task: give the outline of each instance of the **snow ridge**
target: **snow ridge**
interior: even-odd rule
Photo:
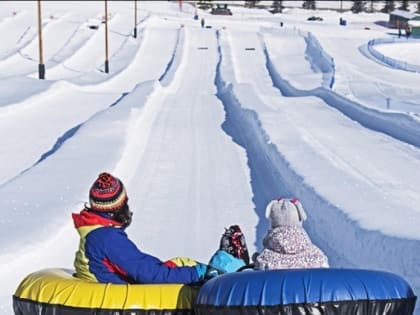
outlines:
[[[315,96],[321,99],[330,106],[335,108],[348,117],[358,122],[365,127],[375,131],[381,132],[394,138],[420,148],[420,122],[409,115],[399,112],[385,112],[364,106],[361,104],[346,98],[325,87],[319,87],[309,91],[305,90],[296,89],[279,74],[275,66],[271,60],[269,52],[264,44],[264,51],[266,58],[266,65],[274,86],[278,88],[284,96],[291,97]]]
[[[332,267],[380,269],[398,274],[414,283],[413,289],[419,293],[420,267],[416,259],[402,261],[401,257],[412,257],[412,252],[420,253],[420,241],[386,235],[378,231],[367,230],[362,228],[345,214],[339,206],[332,204],[318,193],[315,188],[307,184],[304,178],[297,173],[276,146],[270,140],[268,135],[264,129],[257,113],[243,106],[248,102],[252,104],[258,102],[256,94],[254,99],[250,99],[250,85],[236,84],[223,65],[232,64],[228,61],[223,62],[223,58],[228,58],[229,52],[219,47],[220,58],[215,81],[217,88],[217,95],[222,102],[226,112],[226,120],[222,127],[225,132],[238,144],[246,150],[248,159],[248,165],[251,171],[251,180],[255,210],[260,218],[257,228],[257,239],[262,239],[267,227],[264,215],[264,207],[271,198],[278,196],[297,196],[304,204],[312,206],[307,207],[308,219],[305,223],[305,227],[315,244],[322,244],[322,249],[326,252]],[[342,235],[331,235],[325,231],[343,231]],[[379,261],[376,258],[384,256],[384,250],[390,259]],[[256,244],[257,248],[262,245]]]

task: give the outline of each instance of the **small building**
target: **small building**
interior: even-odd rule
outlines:
[[[414,37],[420,37],[420,16],[418,16],[408,21],[409,26],[410,24],[411,32],[411,36]]]
[[[399,28],[404,29],[404,27],[408,21],[418,16],[417,14],[402,10],[395,10],[389,13],[389,26],[393,28]]]
[[[216,3],[212,8],[210,13],[216,15],[232,15],[232,13],[230,9],[228,8],[228,4],[224,3]]]

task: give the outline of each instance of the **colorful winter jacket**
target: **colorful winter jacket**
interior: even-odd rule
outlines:
[[[104,283],[114,283],[118,284],[127,283],[183,283],[187,284],[196,283],[200,280],[195,267],[188,266],[171,268],[155,257],[142,252],[136,246],[128,237],[120,223],[101,215],[84,210],[77,214],[72,214],[74,224],[80,236],[80,242],[78,252],[77,250],[74,265],[76,272],[76,277],[92,281]]]
[[[263,241],[264,250],[256,256],[255,263],[255,269],[264,270],[296,268],[316,268],[329,267],[327,258],[321,250],[313,244],[305,230],[300,226],[283,225],[268,231],[268,232]]]

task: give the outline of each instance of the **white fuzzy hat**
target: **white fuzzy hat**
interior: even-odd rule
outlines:
[[[274,228],[283,225],[302,226],[302,223],[307,217],[302,205],[297,198],[287,199],[289,198],[279,198],[269,202],[266,208],[266,217],[270,220],[271,224],[271,228]]]

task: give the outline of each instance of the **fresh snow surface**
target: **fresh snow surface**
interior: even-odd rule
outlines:
[[[105,47],[104,1],[42,1],[42,38],[46,80],[38,80],[39,55],[36,1],[0,1],[0,209],[0,268],[2,272],[0,288],[0,314],[12,315],[12,295],[25,275],[40,269],[54,267],[71,268],[79,240],[71,219],[71,213],[80,211],[87,200],[90,186],[100,172],[107,171],[119,176],[127,187],[134,219],[127,232],[140,249],[164,260],[176,256],[187,256],[206,263],[217,248],[224,227],[238,223],[244,230],[250,253],[260,250],[269,223],[265,217],[265,206],[274,197],[298,197],[304,205],[309,218],[304,225],[312,239],[327,255],[332,267],[384,270],[398,274],[408,281],[416,293],[420,296],[420,73],[396,69],[373,56],[367,46],[369,40],[398,38],[396,30],[385,27],[388,16],[382,13],[340,14],[332,10],[309,11],[288,7],[283,14],[273,15],[266,10],[232,6],[233,16],[214,16],[197,9],[199,17],[204,17],[208,28],[201,28],[200,21],[193,19],[196,8],[185,1],[181,8],[178,1],[138,1],[137,39],[133,37],[134,1],[108,1],[108,52],[110,73],[104,73]],[[420,66],[420,45],[417,39],[377,45],[376,50],[392,59]],[[322,16],[324,21],[306,21],[310,15]],[[346,27],[338,24],[340,16],[347,21]],[[416,315],[420,315],[420,306],[417,302]]]

